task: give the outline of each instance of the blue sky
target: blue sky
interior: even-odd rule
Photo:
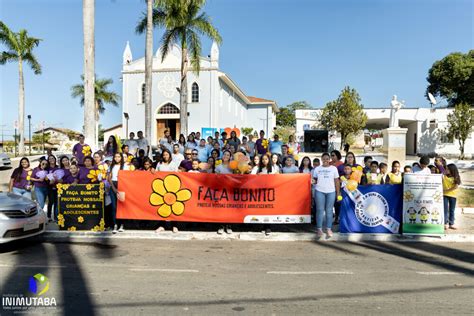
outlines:
[[[209,14],[224,40],[220,50],[220,67],[249,95],[276,100],[280,107],[295,101],[304,100],[319,108],[337,96],[346,84],[358,90],[365,107],[386,107],[394,93],[410,107],[425,107],[430,105],[424,97],[427,73],[433,62],[454,51],[466,52],[473,47],[473,2],[468,0],[213,0],[208,0],[205,10]],[[83,112],[78,100],[70,98],[70,87],[79,82],[83,67],[82,0],[0,0],[0,19],[16,32],[23,27],[33,36],[43,39],[35,53],[43,68],[43,74],[37,77],[29,68],[25,69],[26,114],[31,114],[34,129],[44,119],[47,125],[81,130]],[[145,37],[134,34],[135,24],[145,8],[145,0],[96,0],[96,72],[98,76],[111,78],[115,81],[112,89],[121,95],[120,73],[124,46],[129,39],[134,59],[144,56]],[[0,65],[0,125],[4,125],[4,135],[13,134],[13,121],[17,119],[18,89],[18,75],[17,64]],[[121,109],[109,107],[100,121],[107,128],[121,121]],[[211,43],[203,39],[203,56],[209,53]],[[155,31],[154,49],[157,49],[161,31]]]

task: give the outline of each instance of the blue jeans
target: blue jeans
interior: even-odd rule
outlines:
[[[31,191],[25,190],[27,189],[22,189],[14,187],[13,186],[12,191],[13,193],[24,197],[29,199],[33,198],[31,196]]]
[[[444,196],[444,222],[445,224],[454,225],[455,219],[456,198],[447,196]]]
[[[318,229],[322,229],[324,217],[326,220],[326,226],[328,229],[332,229],[333,217],[333,209],[336,197],[336,192],[326,193],[321,192],[316,190],[316,211],[317,221],[316,226]]]
[[[34,191],[35,189],[35,193],[36,199],[42,209],[44,208],[46,199],[48,195],[48,187],[36,187],[35,185]]]

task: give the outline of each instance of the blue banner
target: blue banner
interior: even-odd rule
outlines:
[[[340,224],[340,233],[399,233],[400,225],[402,221],[402,212],[403,202],[402,198],[403,190],[403,185],[373,185],[359,186],[355,191],[342,190],[343,194],[343,199],[341,203]]]

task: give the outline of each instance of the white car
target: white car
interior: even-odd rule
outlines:
[[[38,204],[31,200],[12,193],[6,193],[0,192],[0,244],[15,240],[38,235],[44,232],[46,228],[47,218],[43,210],[41,210]]]
[[[12,166],[11,161],[8,155],[4,153],[0,153],[0,168],[8,168]]]

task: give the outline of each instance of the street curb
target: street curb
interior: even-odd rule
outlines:
[[[153,231],[138,231],[128,230],[124,232],[116,234],[109,232],[94,232],[46,231],[44,234],[37,237],[47,241],[68,241],[72,242],[84,240],[132,239],[178,240],[176,241],[192,240],[209,241],[224,240],[231,241],[235,240],[248,241],[302,241],[335,242],[364,242],[368,241],[391,242],[427,242],[431,243],[446,242],[465,242],[470,243],[474,242],[474,234],[450,234],[435,236],[409,236],[397,234],[350,234],[334,233],[332,238],[326,239],[325,236],[319,239],[314,233],[271,233],[268,237],[262,233],[250,232],[240,232],[227,235],[219,235],[214,232],[198,232],[182,231],[177,233],[167,232],[163,232],[158,234]]]

